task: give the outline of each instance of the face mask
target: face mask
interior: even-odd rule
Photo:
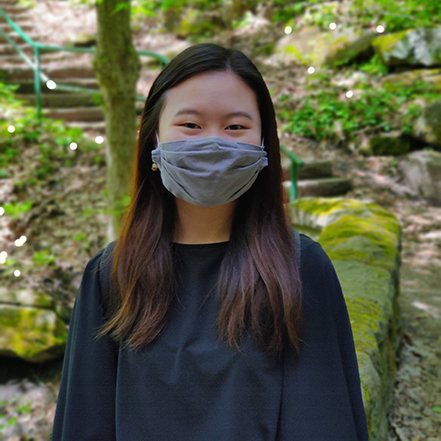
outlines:
[[[251,187],[261,170],[268,165],[267,153],[264,149],[263,143],[259,145],[241,142],[229,141],[219,137],[208,137],[160,143],[158,138],[158,147],[152,151],[152,160],[159,167],[163,184],[174,196],[195,205],[204,206],[219,206],[237,199]]]

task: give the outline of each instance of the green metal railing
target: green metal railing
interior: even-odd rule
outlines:
[[[94,53],[96,48],[86,48],[46,45],[34,42],[0,7],[0,14],[23,40],[33,48],[34,57],[34,61],[30,59],[10,37],[0,27],[0,33],[5,39],[15,50],[20,56],[34,71],[34,88],[36,95],[36,102],[38,118],[42,118],[41,82],[44,82],[47,87],[49,81],[53,81],[56,89],[69,91],[90,93],[93,94],[100,92],[95,89],[63,84],[57,84],[41,71],[40,60],[41,51],[63,51],[81,53]],[[290,201],[294,200],[298,197],[297,184],[298,177],[297,168],[303,166],[304,162],[284,146],[280,145],[281,152],[291,160],[291,188]],[[163,66],[170,61],[167,57],[154,52],[142,50],[136,50],[139,55],[158,59]],[[145,96],[136,95],[136,100],[141,101],[145,101]]]
[[[4,10],[0,8],[0,14],[22,39],[33,48],[34,56],[34,60],[31,60],[7,34],[4,30],[0,28],[0,35],[2,35],[21,57],[34,71],[34,88],[36,95],[37,114],[40,119],[42,117],[41,82],[43,82],[47,85],[49,81],[53,81],[55,88],[61,90],[90,93],[93,94],[100,93],[95,89],[62,84],[58,84],[42,72],[40,60],[41,51],[63,51],[81,53],[94,53],[96,48],[87,48],[60,46],[46,45],[35,42],[14,22]],[[154,52],[142,50],[137,50],[137,53],[142,56],[146,56],[158,59],[163,66],[168,63],[169,59],[163,55]],[[136,100],[141,101],[145,101],[145,96],[136,95]]]
[[[280,145],[281,152],[291,160],[290,176],[291,180],[291,184],[290,203],[298,198],[298,190],[297,186],[298,178],[298,167],[302,167],[304,165],[304,161],[285,147],[284,145]]]

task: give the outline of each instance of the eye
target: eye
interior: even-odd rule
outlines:
[[[200,128],[197,124],[193,123],[184,123],[180,125],[186,128],[193,129]]]
[[[247,128],[241,125],[235,124],[231,125],[226,128],[229,130],[242,130]]]

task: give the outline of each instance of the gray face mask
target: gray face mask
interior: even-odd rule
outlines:
[[[174,196],[195,205],[204,206],[219,206],[237,199],[251,187],[261,170],[268,165],[267,153],[264,149],[263,143],[259,145],[241,142],[229,141],[219,137],[209,137],[165,142],[158,142],[158,147],[152,151],[152,160],[159,167],[163,184]]]

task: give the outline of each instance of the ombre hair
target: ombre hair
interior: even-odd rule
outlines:
[[[242,52],[212,44],[198,44],[181,52],[166,66],[153,83],[147,98],[141,120],[136,157],[133,168],[133,179],[130,204],[124,216],[120,235],[114,249],[111,279],[113,290],[107,321],[99,335],[108,334],[117,341],[132,348],[138,348],[152,343],[164,328],[175,301],[177,287],[173,257],[172,243],[177,217],[177,211],[174,197],[162,184],[160,173],[152,171],[151,151],[155,148],[155,138],[166,91],[203,72],[231,72],[239,76],[254,92],[257,98],[262,125],[262,132],[268,157],[268,166],[263,169],[251,188],[237,200],[230,238],[221,266],[215,294],[219,305],[217,324],[220,338],[228,341],[232,348],[239,348],[245,330],[249,328],[260,347],[270,355],[278,355],[289,340],[299,354],[303,322],[301,285],[292,228],[285,210],[279,145],[274,107],[267,87],[258,69]]]

